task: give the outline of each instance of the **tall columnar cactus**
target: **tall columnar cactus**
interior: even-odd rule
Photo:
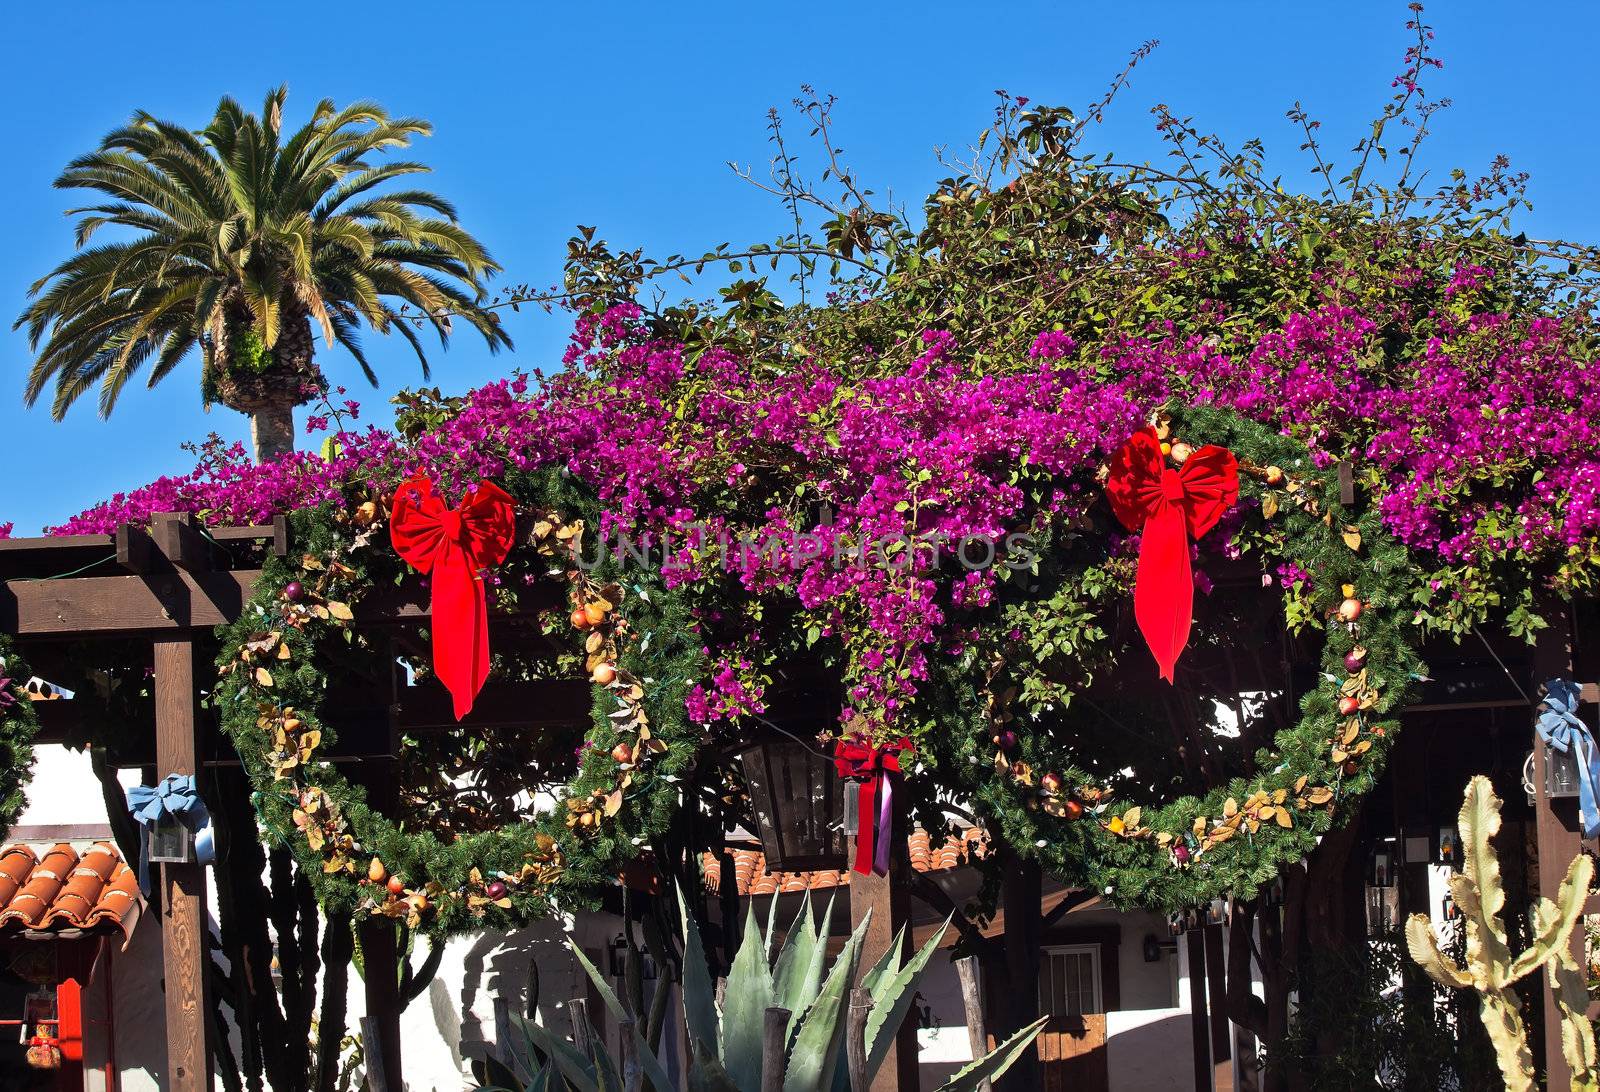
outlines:
[[[1447,987],[1475,989],[1479,996],[1481,1018],[1493,1043],[1508,1092],[1532,1092],[1535,1074],[1519,1002],[1513,984],[1545,966],[1562,1012],[1564,1053],[1572,1072],[1573,1091],[1594,1092],[1597,1088],[1595,1039],[1586,1015],[1589,996],[1582,972],[1568,950],[1573,929],[1580,924],[1593,873],[1592,861],[1582,853],[1570,863],[1556,902],[1540,897],[1531,914],[1532,946],[1518,955],[1511,954],[1501,913],[1506,901],[1497,854],[1490,840],[1501,828],[1501,803],[1486,778],[1476,775],[1469,783],[1457,822],[1464,851],[1464,870],[1449,877],[1452,896],[1465,924],[1465,964],[1460,964],[1442,951],[1427,915],[1412,915],[1405,929],[1409,954],[1431,977]]]

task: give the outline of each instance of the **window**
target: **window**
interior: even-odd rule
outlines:
[[[1102,1005],[1099,970],[1099,950],[1097,946],[1049,947],[1042,952],[1039,985],[1040,1014],[1049,1014],[1052,1025],[1077,1021],[1084,1015],[1102,1013]]]

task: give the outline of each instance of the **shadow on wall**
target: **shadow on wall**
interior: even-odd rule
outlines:
[[[1192,1028],[1189,1012],[1179,1009],[1122,1010],[1107,1014],[1107,1065],[1111,1092],[1144,1092],[1151,1089],[1191,1087],[1194,1077]]]
[[[581,993],[586,978],[568,950],[560,921],[552,921],[507,934],[488,933],[450,942],[438,974],[428,988],[428,1005],[437,1037],[448,1051],[458,1073],[467,1072],[461,1044],[494,1041],[493,1000],[504,996],[513,1014],[527,1016],[535,1006],[540,1024],[566,1029],[565,1001]],[[578,936],[579,943],[587,947],[592,941]]]

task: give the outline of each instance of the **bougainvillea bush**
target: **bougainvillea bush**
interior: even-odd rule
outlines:
[[[559,466],[599,499],[603,534],[617,555],[656,567],[697,613],[710,669],[689,691],[686,712],[712,734],[758,726],[788,664],[819,662],[842,680],[842,704],[819,718],[819,733],[912,740],[920,773],[971,792],[975,768],[1007,788],[983,807],[1017,811],[1007,830],[1063,871],[1073,866],[1047,825],[1065,817],[1048,780],[1112,784],[1130,797],[1216,790],[1253,769],[1273,722],[1240,708],[1242,741],[1199,743],[1150,772],[1088,753],[1075,696],[1117,669],[1153,683],[1147,652],[1124,633],[1138,540],[1109,519],[1102,490],[1106,463],[1135,430],[1161,412],[1224,412],[1282,440],[1258,445],[1298,462],[1274,469],[1326,485],[1345,463],[1374,534],[1403,547],[1401,562],[1380,565],[1385,611],[1418,641],[1490,627],[1529,640],[1544,624],[1548,601],[1589,589],[1600,572],[1600,384],[1595,359],[1593,250],[1518,234],[1524,180],[1503,162],[1424,191],[1412,168],[1439,104],[1422,89],[1436,65],[1420,15],[1391,102],[1345,166],[1328,158],[1315,123],[1296,107],[1314,184],[1303,194],[1269,176],[1260,145],[1231,150],[1162,106],[1155,121],[1170,153],[1163,166],[1123,163],[1084,146],[1111,96],[1081,114],[1002,94],[993,127],[914,212],[883,211],[836,154],[829,101],[801,100],[831,166],[813,186],[780,140],[771,178],[796,227],[772,243],[655,260],[609,247],[587,228],[571,241],[565,302],[576,315],[571,345],[559,370],[488,385],[455,400],[427,392],[403,396],[396,431],[358,427],[353,404],[311,420],[325,446],[260,466],[213,442],[195,473],[118,496],[56,529],[99,533],[176,508],[219,522],[257,522],[275,512],[386,491],[419,469],[453,492],[511,471]],[[1329,562],[1278,558],[1260,574],[1294,633],[1328,628]],[[1204,598],[1208,567],[1261,556],[1262,499],[1251,499],[1201,544],[1196,582]],[[650,306],[645,289],[663,274],[709,267],[730,273],[717,302]],[[1178,689],[1210,715],[1209,694],[1180,670]],[[1333,529],[1330,549],[1362,550],[1355,525]],[[757,273],[792,269],[786,286]]]

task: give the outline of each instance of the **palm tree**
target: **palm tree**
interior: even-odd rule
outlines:
[[[293,448],[293,409],[325,385],[314,359],[314,323],[327,344],[346,348],[374,386],[377,380],[360,344],[360,326],[402,336],[416,352],[426,379],[429,364],[417,331],[429,325],[446,345],[453,317],[471,324],[494,351],[511,344],[494,314],[482,307],[484,283],[500,269],[483,246],[459,225],[453,205],[427,190],[385,188],[393,179],[429,171],[423,163],[375,158],[432,131],[425,120],[394,117],[368,101],[341,108],[324,99],[303,128],[280,141],[285,87],[269,92],[259,117],[224,97],[209,125],[197,133],[142,112],[104,138],[97,150],[73,161],[55,182],[57,188],[99,190],[109,201],[76,209],[76,253],[30,287],[30,305],[18,319],[36,356],[24,393],[29,406],[53,383],[52,416],[58,420],[89,388],[98,386],[100,414],[109,415],[126,384],[144,369],[151,388],[172,373],[197,344],[201,349],[203,398],[249,415],[258,460]],[[115,241],[89,246],[99,227],[124,228]]]

